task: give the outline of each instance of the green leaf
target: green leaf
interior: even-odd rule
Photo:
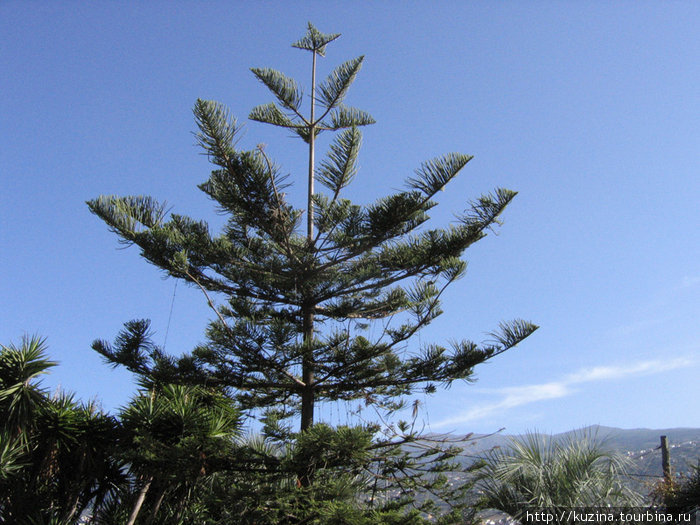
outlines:
[[[161,225],[167,212],[165,203],[159,203],[149,196],[130,196],[126,197],[108,196],[101,196],[96,199],[87,202],[89,209],[107,223],[113,231],[123,236],[122,242],[126,244],[132,243],[135,237],[143,228],[150,229]]]
[[[48,372],[56,363],[48,360],[45,353],[46,347],[45,339],[35,336],[29,337],[24,336],[19,347],[12,344],[6,346],[0,344],[0,417],[3,421],[0,426],[7,429],[24,429],[35,424],[34,415],[39,408],[45,406],[46,398],[43,390],[39,388],[39,376]]]
[[[156,348],[152,340],[153,333],[150,329],[150,321],[145,319],[128,321],[119,333],[113,347],[109,342],[101,340],[95,340],[92,345],[93,349],[105,358],[107,362],[114,366],[122,365],[135,372],[148,370],[147,361],[148,357]]]
[[[198,144],[202,146],[218,165],[225,166],[227,160],[233,153],[233,148],[239,129],[235,119],[231,117],[227,108],[218,102],[198,99],[193,110],[200,133],[195,134]]]
[[[311,134],[308,126],[298,126],[292,129],[304,142],[308,144],[310,142],[310,138]],[[318,127],[314,127],[314,137],[317,137],[323,130]]]
[[[502,188],[498,188],[491,194],[482,195],[477,201],[471,203],[471,208],[464,216],[460,217],[460,221],[464,224],[471,225],[483,229],[495,224],[500,224],[498,217],[517,194],[517,192]]]
[[[172,265],[173,269],[179,272],[184,273],[189,269],[189,263],[187,253],[187,251],[183,249],[175,253],[172,260]]]
[[[318,180],[325,186],[336,194],[343,188],[349,184],[356,173],[357,169],[356,161],[361,142],[361,132],[354,127],[341,133],[335,140],[330,147],[330,151],[327,159],[322,162],[317,172]]]
[[[282,73],[272,69],[266,68],[252,68],[251,70],[256,77],[275,95],[283,107],[297,112],[302,100],[302,95],[294,79],[288,77]]]
[[[322,123],[323,127],[331,130],[335,130],[354,127],[352,126],[362,126],[374,124],[376,121],[368,113],[353,107],[344,106],[340,105],[330,114],[331,123]]]
[[[24,445],[21,439],[13,437],[9,431],[0,431],[0,482],[10,479],[14,475],[20,472],[26,467],[25,449]]]
[[[500,349],[504,350],[515,346],[537,330],[538,326],[530,322],[519,319],[517,319],[507,323],[503,322],[499,323],[499,330],[489,334],[494,340]]]
[[[268,104],[256,106],[249,115],[249,119],[260,122],[282,127],[293,128],[297,128],[301,127],[296,125],[273,103],[268,103]]]
[[[415,171],[417,177],[408,179],[407,183],[410,188],[418,190],[430,197],[440,190],[457,175],[457,174],[473,157],[473,156],[456,153],[451,153],[444,156],[423,163],[420,168]]]
[[[337,67],[318,88],[318,97],[324,103],[327,108],[334,108],[341,103],[354,79],[359,71],[365,56],[361,56],[344,63]]]
[[[310,21],[308,24],[308,29],[306,35],[296,42],[291,45],[293,47],[310,51],[315,52],[322,56],[325,56],[325,46],[329,43],[338,38],[341,34],[323,34],[316,29]]]

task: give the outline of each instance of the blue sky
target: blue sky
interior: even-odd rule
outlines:
[[[200,292],[168,279],[140,258],[137,248],[119,249],[116,237],[83,203],[101,194],[147,194],[168,202],[175,211],[222,224],[196,185],[207,178],[210,167],[195,146],[191,109],[197,97],[223,101],[242,122],[252,107],[271,99],[249,71],[249,67],[274,67],[308,85],[308,56],[290,47],[311,20],[321,31],[343,33],[320,64],[321,75],[347,59],[364,53],[366,62],[347,100],[372,114],[379,123],[365,130],[359,175],[347,195],[363,203],[400,188],[420,162],[454,150],[476,156],[440,197],[433,224],[445,224],[472,199],[501,185],[520,192],[504,215],[505,225],[467,252],[469,273],[447,293],[443,315],[421,335],[421,343],[466,338],[482,342],[501,320],[526,317],[542,328],[522,345],[477,369],[477,383],[456,385],[427,399],[422,417],[434,431],[561,431],[592,424],[626,427],[700,427],[699,255],[700,79],[700,4],[692,2],[70,2],[7,2],[0,3],[0,268],[0,343],[18,343],[24,333],[46,336],[50,355],[60,363],[44,384],[73,391],[82,399],[97,397],[110,411],[124,404],[135,390],[128,373],[106,366],[89,347],[95,338],[112,340],[125,320],[151,318],[157,342],[178,355],[200,342],[210,313]],[[252,148],[262,142],[303,191],[305,151],[282,132],[249,122],[240,147]],[[343,406],[322,408],[320,417],[337,417]]]

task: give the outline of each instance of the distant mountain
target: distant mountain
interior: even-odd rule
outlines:
[[[660,446],[660,436],[667,436],[670,446],[674,448],[678,446],[692,442],[700,446],[700,429],[694,428],[650,429],[623,429],[596,425],[582,429],[597,435],[609,449],[620,451],[639,451],[655,449]],[[577,431],[572,431],[555,435],[555,438],[568,436]]]
[[[552,439],[556,441],[569,439],[577,435],[584,435],[595,436],[608,450],[624,452],[633,452],[652,451],[660,446],[660,436],[666,435],[672,449],[682,447],[694,449],[700,446],[700,428],[644,429],[625,429],[596,425],[552,435],[547,434],[541,435],[544,439]],[[497,433],[489,435],[474,435],[460,443],[465,449],[465,455],[478,455],[491,448],[508,446],[512,439],[523,436]]]

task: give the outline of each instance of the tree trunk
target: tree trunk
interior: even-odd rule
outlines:
[[[128,520],[126,525],[134,525],[135,521],[144,502],[145,498],[153,480],[152,476],[147,479],[147,481],[141,489],[138,497],[135,503]]]
[[[311,101],[309,135],[309,150],[308,173],[307,217],[307,238],[310,247],[313,240],[313,207],[314,181],[315,159],[315,127],[314,123],[315,115],[315,83],[316,61],[316,51],[313,52],[312,74]]]
[[[307,430],[313,425],[314,419],[314,405],[315,401],[314,380],[313,332],[313,314],[309,306],[303,306],[303,347],[302,380],[305,386],[303,387],[301,399],[301,433]],[[297,477],[298,486],[307,487],[311,485],[313,474],[310,469],[301,464]]]
[[[313,425],[314,413],[314,371],[313,348],[313,314],[310,307],[303,307],[303,351],[302,380],[305,385],[302,392],[301,409],[301,432],[303,432]]]
[[[75,470],[75,474],[66,507],[70,507],[63,519],[66,523],[70,523],[77,512],[80,499],[81,486],[80,479],[84,474],[84,470],[86,458],[86,453],[84,450],[80,457],[79,465]]]
[[[163,484],[159,491],[152,509],[144,525],[150,525],[152,524],[159,509],[164,499],[165,494],[167,490],[167,485]]]
[[[303,325],[303,345],[302,380],[305,384],[301,398],[301,433],[313,425],[314,411],[314,384],[313,331],[313,305],[305,302],[302,307]],[[308,249],[312,251],[313,235],[313,209],[314,180],[315,160],[315,128],[314,124],[315,114],[315,84],[316,62],[316,51],[313,51],[311,99],[309,138],[308,185],[307,214],[307,237]],[[299,479],[304,485],[304,475]]]

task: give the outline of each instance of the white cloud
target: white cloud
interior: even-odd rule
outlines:
[[[442,427],[475,421],[512,408],[540,401],[555,399],[568,396],[576,391],[574,386],[591,382],[616,380],[628,377],[652,374],[690,366],[696,363],[690,358],[677,358],[670,360],[653,360],[643,361],[624,366],[601,366],[590,368],[584,368],[566,376],[560,380],[546,383],[503,388],[495,390],[481,390],[482,393],[491,393],[500,395],[501,399],[491,403],[481,404],[474,408],[462,412],[454,416],[432,424],[434,428]]]

